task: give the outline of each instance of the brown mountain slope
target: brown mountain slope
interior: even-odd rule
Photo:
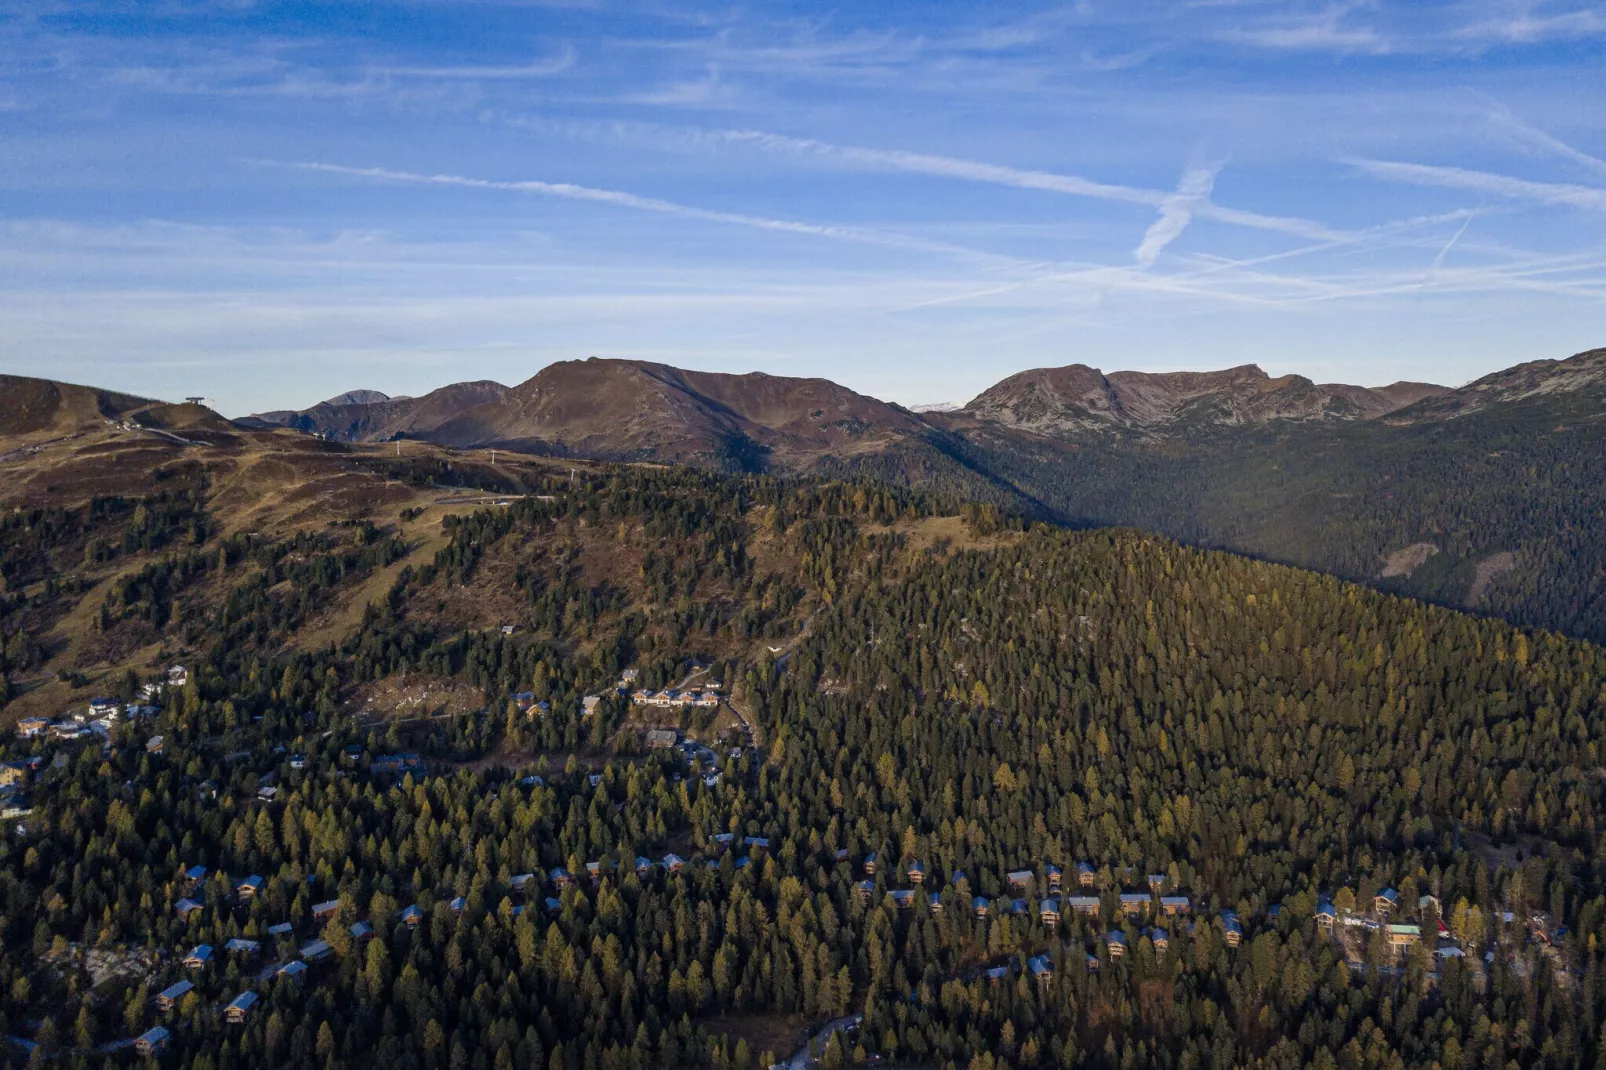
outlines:
[[[1494,405],[1557,395],[1596,395],[1606,404],[1606,348],[1581,352],[1564,360],[1542,360],[1522,364],[1490,374],[1458,389],[1423,399],[1391,415],[1389,421],[1405,423],[1453,418],[1482,410]]]
[[[801,467],[820,455],[871,451],[930,432],[925,422],[900,408],[856,393],[827,380],[685,371],[650,362],[594,359],[555,363],[498,399],[470,409],[427,437],[454,446],[495,446],[570,455],[745,467]]]
[[[259,413],[237,421],[244,426],[256,429],[285,427],[317,434],[340,441],[387,441],[398,437],[431,438],[437,429],[473,407],[501,397],[509,388],[493,381],[481,380],[447,385],[418,398],[389,398],[375,391],[353,391],[304,410]]]
[[[1297,374],[1273,378],[1253,364],[1214,372],[1147,373],[1117,372],[1108,375],[1082,364],[1060,368],[1034,369],[1008,377],[969,402],[961,412],[978,421],[1055,436],[1111,430],[1159,433],[1213,426],[1256,424],[1276,420],[1366,419],[1382,415],[1447,388],[1402,383],[1376,390],[1340,384],[1317,384]]]
[[[95,388],[24,376],[0,375],[0,435],[8,439],[47,433],[67,433],[152,404],[149,400]]]

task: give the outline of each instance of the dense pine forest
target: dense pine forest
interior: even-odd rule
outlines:
[[[289,535],[220,531],[201,492],[17,514],[0,526],[7,675],[43,658],[31,636],[76,612],[106,657],[159,645],[162,657],[86,683],[115,709],[96,729],[66,719],[8,736],[0,892],[0,1057],[16,1065],[242,1067],[550,1068],[757,1067],[788,1058],[818,1027],[826,1067],[1553,1067],[1606,1064],[1606,871],[1602,871],[1606,651],[1298,570],[1120,530],[1073,531],[1010,519],[996,508],[854,480],[824,483],[620,467],[549,479],[532,494],[445,518],[431,559],[414,565],[393,517],[373,515]],[[54,574],[116,552],[145,561],[75,611]],[[394,697],[424,685],[457,704],[412,716]],[[718,697],[717,709],[652,704],[685,687]],[[370,589],[375,597],[341,629],[336,607]]]
[[[1195,546],[1216,547],[1318,570],[1439,603],[1489,613],[1519,624],[1606,642],[1606,542],[1598,536],[1606,522],[1606,452],[1602,448],[1599,396],[1558,394],[1511,402],[1450,420],[1391,426],[1386,423],[1276,423],[1254,427],[1207,429],[1161,441],[1090,435],[1073,442],[1000,440],[981,433],[951,448],[968,464],[1019,495],[1022,508],[1070,526],[1128,525],[1165,534]],[[1407,571],[1387,576],[1386,557],[1416,545],[1432,554]]]

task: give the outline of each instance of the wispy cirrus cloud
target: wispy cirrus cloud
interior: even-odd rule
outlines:
[[[1399,47],[1389,36],[1373,28],[1349,23],[1349,16],[1363,5],[1353,3],[1332,5],[1317,13],[1296,19],[1275,19],[1256,26],[1222,29],[1214,35],[1218,40],[1277,51],[1382,54],[1394,51]]]
[[[266,164],[373,181],[533,194],[597,203],[689,219],[909,251],[936,253],[1000,265],[1020,265],[1024,262],[954,244],[883,231],[758,216],[697,207],[616,190],[534,180],[504,181],[449,174],[426,174],[372,167],[356,167],[325,162],[261,161]]]
[[[1466,41],[1534,44],[1559,40],[1569,40],[1606,34],[1606,13],[1598,5],[1547,13],[1542,9],[1555,6],[1524,0],[1501,5],[1502,10],[1491,16],[1468,24],[1455,30],[1453,36]]]
[[[1349,162],[1363,172],[1377,178],[1423,186],[1454,189],[1548,205],[1576,207],[1596,211],[1606,211],[1606,190],[1576,184],[1541,182],[1493,173],[1462,168],[1368,159],[1356,159]]]
[[[1500,107],[1493,112],[1492,118],[1498,128],[1514,136],[1519,141],[1561,158],[1566,159],[1596,173],[1606,175],[1606,160],[1588,154],[1519,118],[1506,108]]]
[[[487,80],[496,81],[551,77],[571,69],[576,63],[578,52],[572,45],[564,44],[554,55],[522,65],[407,66],[385,67],[384,73],[397,76],[458,80]]]
[[[1140,267],[1146,269],[1153,266],[1160,253],[1180,236],[1192,220],[1194,211],[1209,199],[1220,165],[1192,167],[1185,171],[1176,192],[1161,202],[1159,218],[1152,223],[1134,254],[1134,258]]]
[[[1100,182],[1079,176],[1017,168],[954,157],[904,151],[845,146],[751,130],[718,132],[712,136],[727,142],[747,144],[770,151],[827,159],[871,170],[893,170],[1144,206],[1160,209],[1177,194],[1167,191]],[[1316,221],[1269,215],[1219,206],[1205,198],[1190,205],[1192,215],[1234,225],[1312,239],[1328,240],[1342,236],[1340,232]]]

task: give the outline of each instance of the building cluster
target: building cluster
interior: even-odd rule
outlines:
[[[631,693],[631,700],[634,705],[647,707],[668,708],[718,708],[722,701],[721,684],[715,682],[696,689],[655,691],[648,689],[639,689]]]

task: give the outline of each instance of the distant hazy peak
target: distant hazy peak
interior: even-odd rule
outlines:
[[[401,398],[393,398],[383,392],[367,389],[358,389],[349,391],[319,403],[324,406],[333,407],[373,404],[395,400],[405,400]]]

